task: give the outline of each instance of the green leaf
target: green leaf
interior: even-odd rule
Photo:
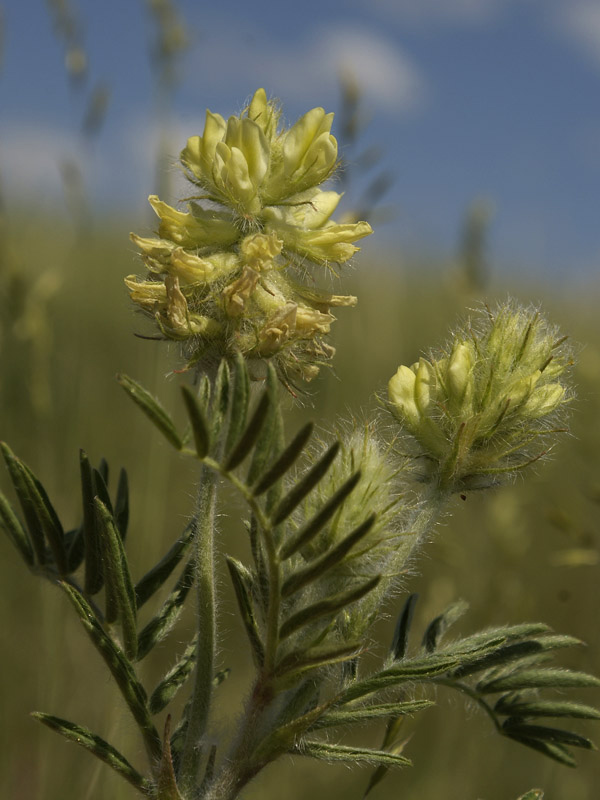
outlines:
[[[453,603],[441,614],[437,617],[428,625],[423,638],[422,645],[427,652],[432,652],[438,647],[439,643],[447,629],[463,615],[468,610],[468,605],[464,600],[460,600]]]
[[[302,648],[289,653],[281,659],[275,668],[273,675],[277,678],[285,677],[287,682],[295,680],[309,670],[315,669],[346,661],[360,653],[363,648],[362,642],[352,642],[335,647],[309,648]]]
[[[281,548],[281,558],[285,560],[300,550],[314,538],[327,523],[356,486],[359,481],[361,476],[360,472],[356,472],[347,480],[323,506],[321,510],[293,537]]]
[[[323,617],[331,616],[341,609],[359,600],[375,588],[381,580],[381,576],[379,575],[347,591],[323,600],[302,609],[289,617],[282,625],[280,629],[280,637],[284,639],[300,628],[310,624]]]
[[[106,663],[143,735],[150,754],[155,758],[160,758],[162,749],[159,735],[150,718],[146,702],[147,698],[144,690],[137,678],[130,662],[124,654],[102,628],[89,604],[82,594],[74,586],[62,581],[58,583],[68,596],[92,642]]]
[[[532,789],[521,796],[518,800],[543,800],[544,794],[542,790],[538,789]]]
[[[174,625],[182,610],[183,604],[194,581],[195,562],[192,557],[185,567],[173,590],[164,603],[157,615],[152,618],[139,634],[137,661],[141,660],[150,652],[152,648],[166,636]]]
[[[330,762],[342,762],[360,764],[382,765],[392,767],[400,767],[411,766],[412,762],[403,756],[382,751],[350,746],[333,744],[326,742],[303,740],[294,751],[304,755]]]
[[[254,448],[246,480],[248,486],[252,486],[265,469],[268,460],[277,446],[278,433],[281,427],[281,416],[279,410],[278,378],[273,365],[269,364],[267,370],[266,386],[265,391],[269,398],[269,412],[263,426],[263,430]]]
[[[110,512],[100,499],[96,497],[95,504],[100,534],[103,545],[104,561],[104,574],[106,583],[107,601],[106,622],[114,622],[118,617],[121,626],[125,651],[128,658],[135,659],[137,652],[137,613],[135,592],[131,578],[127,558],[122,541]],[[109,604],[112,612],[113,602],[116,612],[109,615]]]
[[[192,519],[181,536],[171,547],[162,559],[140,579],[135,588],[136,604],[138,609],[164,584],[185,555],[195,531],[196,520]]]
[[[457,669],[453,671],[452,676],[458,679],[490,668],[496,666],[503,665],[543,651],[543,646],[534,639],[494,647],[489,651],[482,654],[476,653],[465,659]]]
[[[582,641],[570,636],[553,634],[502,645],[480,655],[474,654],[473,658],[462,663],[460,667],[453,672],[453,677],[460,678],[478,671],[486,670],[493,667],[526,658],[537,653],[543,653],[555,649],[577,645],[581,645]]]
[[[600,687],[600,678],[585,673],[562,669],[533,669],[517,671],[511,674],[487,681],[482,681],[477,687],[477,691],[482,694],[540,688],[571,688]]]
[[[84,582],[85,592],[89,595],[93,595],[100,591],[104,582],[102,559],[102,545],[97,527],[97,520],[94,508],[94,499],[96,495],[96,489],[91,465],[86,453],[81,449],[80,454],[80,470],[82,493],[83,525],[83,533],[85,549],[85,575]]]
[[[337,440],[328,449],[312,468],[307,471],[294,486],[290,489],[273,514],[272,521],[273,525],[278,525],[286,519],[294,510],[301,501],[306,497],[325,475],[339,451],[340,444]]]
[[[121,469],[119,475],[114,510],[114,518],[116,526],[122,540],[124,541],[127,533],[129,518],[129,496],[128,477],[125,469]]]
[[[313,423],[309,422],[302,428],[277,459],[273,465],[259,480],[253,491],[254,496],[259,496],[265,492],[289,470],[301,454],[312,434],[314,427]]]
[[[536,700],[526,701],[514,699],[515,695],[511,694],[500,698],[493,708],[496,713],[513,717],[557,717],[587,719],[600,719],[600,710],[588,705],[563,701],[548,701]]]
[[[576,761],[568,749],[562,745],[555,743],[532,738],[524,737],[514,734],[506,734],[508,737],[521,744],[531,748],[566,766],[572,767],[576,767]]]
[[[260,434],[268,414],[271,408],[271,401],[268,389],[263,392],[255,409],[250,419],[239,440],[225,461],[225,471],[231,471],[237,467],[246,457],[252,449]]]
[[[354,546],[368,534],[376,520],[376,514],[372,514],[360,525],[349,534],[336,546],[332,548],[318,559],[293,573],[286,579],[282,586],[281,593],[284,598],[288,597],[308,584],[316,580],[328,571],[340,563]]]
[[[150,794],[153,786],[151,782],[138,773],[122,754],[100,737],[94,734],[86,728],[60,718],[51,715],[38,712],[34,712],[30,715],[67,739],[83,747],[118,773],[139,791],[146,796]]]
[[[209,427],[204,413],[192,390],[186,385],[182,385],[181,389],[187,412],[192,430],[197,455],[201,460],[207,455],[210,447],[211,439]]]
[[[7,534],[9,538],[18,551],[25,562],[30,567],[34,566],[35,560],[33,548],[30,540],[25,530],[17,517],[14,513],[10,504],[2,493],[0,493],[0,524]]]
[[[435,705],[434,701],[426,700],[414,700],[410,701],[386,703],[357,707],[353,709],[335,709],[328,711],[312,726],[311,730],[332,727],[337,727],[366,722],[375,719],[394,719],[398,717],[415,713]]]
[[[356,682],[347,689],[338,700],[337,704],[341,705],[382,690],[416,681],[423,682],[445,673],[456,666],[458,661],[456,656],[436,653],[405,660],[387,669]]]
[[[197,635],[184,651],[180,659],[169,671],[160,682],[150,697],[149,702],[149,707],[150,713],[154,715],[159,713],[168,705],[179,690],[184,684],[192,672],[195,664],[197,644]]]
[[[113,508],[111,499],[108,490],[108,486],[106,482],[105,475],[108,475],[107,470],[96,469],[92,468],[93,483],[96,497],[103,503],[111,515],[113,515]]]
[[[144,388],[138,383],[126,375],[122,374],[117,376],[117,380],[131,398],[142,410],[155,426],[167,439],[176,449],[180,450],[183,446],[183,442],[177,431],[174,423],[169,415],[156,399]]]
[[[418,594],[414,593],[409,595],[398,618],[395,629],[391,649],[392,656],[395,661],[401,660],[405,657],[408,645],[408,637],[413,617],[416,604],[418,600]]]
[[[225,448],[225,453],[229,454],[237,442],[245,426],[248,412],[250,393],[249,377],[244,358],[238,351],[233,358],[233,386],[231,397],[229,424]]]
[[[80,567],[84,560],[85,556],[85,544],[82,524],[80,527],[65,534],[65,546],[67,551],[68,563],[68,570],[69,574],[73,573]]]
[[[211,420],[213,427],[212,438],[217,439],[228,412],[230,391],[230,372],[227,360],[223,358],[219,364],[212,394]]]
[[[521,640],[525,638],[537,636],[551,631],[550,627],[542,623],[524,623],[516,626],[502,626],[482,631],[465,637],[461,639],[455,644],[455,648],[465,653],[485,650],[486,648],[506,642]],[[448,651],[448,645],[444,649]]]
[[[47,539],[58,571],[62,575],[67,574],[67,557],[64,544],[64,532],[61,524],[43,486],[32,472],[21,460],[17,458],[6,444],[0,445],[16,493],[22,508],[29,531],[34,549],[40,565],[46,564],[47,559],[45,549],[44,537]]]
[[[235,559],[227,555],[226,560],[239,608],[241,617],[249,639],[255,665],[260,669],[264,662],[264,648],[252,602],[252,576],[245,566]]]
[[[582,748],[590,750],[596,749],[591,740],[576,733],[556,728],[524,723],[520,720],[514,720],[510,718],[503,723],[502,730],[508,735],[537,739],[554,743]]]

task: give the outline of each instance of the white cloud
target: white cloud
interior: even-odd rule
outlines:
[[[0,150],[0,175],[12,193],[22,196],[43,198],[46,194],[54,195],[61,190],[62,183],[60,171],[62,165],[68,160],[75,158],[79,148],[76,139],[65,130],[33,122],[21,122],[3,126],[2,130]]]
[[[359,84],[368,93],[371,105],[395,113],[413,110],[419,107],[425,95],[425,81],[418,68],[401,48],[390,39],[376,33],[353,27],[337,27],[317,29],[307,40],[289,44],[267,42],[258,34],[228,29],[226,34],[213,36],[199,48],[193,70],[203,74],[211,74],[213,88],[235,88],[239,97],[240,86],[251,88],[264,86],[268,93],[280,96],[284,101],[313,102],[317,96],[320,103],[332,103],[338,95],[339,74],[342,69],[351,69]]]
[[[600,5],[596,0],[592,2],[588,0],[584,2],[573,2],[564,2],[558,11],[555,21],[555,26],[561,34],[565,34],[588,55],[600,63]]]

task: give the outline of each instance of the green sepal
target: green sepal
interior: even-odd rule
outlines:
[[[86,453],[80,449],[80,471],[82,495],[83,524],[83,533],[85,549],[85,568],[84,585],[86,594],[93,595],[100,591],[104,583],[102,556],[102,545],[97,527],[97,520],[94,508],[94,499],[96,495],[96,488],[92,468]]]
[[[544,796],[544,792],[539,789],[532,789],[527,792],[517,800],[543,800]]]
[[[186,385],[182,385],[181,389],[193,435],[197,456],[202,460],[208,453],[210,448],[211,438],[207,420],[203,411],[192,390]]]
[[[183,446],[183,442],[177,431],[174,423],[169,415],[156,399],[142,386],[127,375],[121,374],[116,377],[119,383],[130,397],[141,409],[155,426],[177,450],[181,450]]]
[[[260,438],[256,442],[248,470],[246,480],[248,486],[253,486],[266,468],[267,463],[277,445],[277,439],[281,426],[281,419],[278,400],[278,377],[272,364],[268,364],[265,390],[264,391],[269,398],[269,412],[265,420]]]
[[[83,727],[63,719],[47,714],[39,712],[32,712],[31,716],[67,739],[85,748],[100,760],[109,766],[139,791],[146,796],[150,795],[153,787],[152,782],[142,776],[115,748],[100,737]]]
[[[273,525],[277,525],[284,521],[295,509],[300,502],[306,497],[325,475],[339,451],[340,443],[336,440],[327,450],[314,466],[308,470],[292,488],[287,493],[273,514],[272,521]]]
[[[178,790],[171,750],[170,733],[170,728],[171,716],[167,715],[164,728],[163,745],[162,753],[157,776],[155,794],[156,800],[183,800],[182,796]]]
[[[272,409],[270,395],[266,388],[262,394],[256,407],[239,440],[227,458],[224,467],[226,471],[231,471],[237,467],[246,457],[252,449],[260,434],[269,413]]]
[[[394,661],[402,660],[406,654],[408,646],[408,638],[416,604],[418,600],[418,594],[414,593],[409,595],[398,618],[395,629],[391,647],[391,653]]]
[[[233,362],[233,387],[231,393],[230,413],[229,422],[225,447],[225,453],[229,454],[237,442],[245,426],[248,412],[250,393],[249,377],[244,358],[241,353],[237,352],[234,357]]]
[[[524,701],[511,694],[502,696],[494,706],[495,713],[515,717],[545,717],[591,719],[600,719],[600,710],[588,705],[563,701],[547,701],[538,700]]]
[[[187,527],[183,534],[171,547],[162,559],[141,578],[135,586],[136,603],[138,610],[163,585],[180,562],[188,548],[194,533],[195,523],[193,519]]]
[[[490,680],[485,680],[476,686],[478,693],[485,694],[525,689],[548,688],[575,688],[600,687],[600,679],[589,674],[563,669],[545,669],[536,669],[522,670]]]
[[[303,451],[312,434],[314,427],[314,423],[309,422],[302,428],[287,447],[283,451],[275,462],[259,480],[253,490],[254,496],[259,496],[265,492],[289,470]]]
[[[68,596],[92,642],[106,663],[120,690],[133,716],[140,728],[149,751],[154,758],[159,758],[162,752],[160,737],[149,716],[146,692],[134,673],[131,663],[103,629],[97,619],[92,608],[82,594],[70,584],[60,580],[59,584]]]
[[[61,575],[67,574],[67,557],[64,544],[64,532],[61,524],[43,486],[27,466],[19,459],[4,442],[0,446],[16,493],[23,511],[37,559],[40,565],[47,563],[45,540],[47,540],[58,571]]]
[[[292,537],[285,543],[281,550],[281,558],[285,560],[300,550],[314,538],[327,523],[357,485],[361,476],[361,472],[356,472],[348,479],[344,483],[324,505],[318,513],[310,520]]]
[[[502,729],[505,734],[511,736],[516,735],[516,736],[542,740],[562,745],[577,747],[589,750],[594,750],[596,749],[592,741],[586,737],[580,735],[570,731],[556,728],[525,723],[518,719],[509,718],[502,724]]]
[[[318,559],[293,573],[283,583],[281,591],[282,597],[288,597],[308,584],[312,582],[340,563],[354,546],[369,533],[376,520],[376,514],[371,514],[362,524],[358,526],[337,545],[328,551]]]
[[[381,751],[351,746],[332,744],[327,742],[303,740],[294,751],[299,754],[330,762],[343,762],[357,764],[383,765],[390,767],[399,767],[412,766],[412,762],[403,756]]]
[[[152,649],[158,643],[168,634],[179,616],[188,593],[194,582],[195,566],[195,561],[192,557],[186,565],[174,588],[165,601],[159,612],[155,615],[141,631],[138,638],[138,648],[137,661],[142,660]]]
[[[185,649],[180,659],[167,673],[157,686],[150,697],[148,705],[151,714],[155,715],[161,712],[171,701],[179,690],[184,684],[193,670],[196,658],[197,642],[197,635]]]
[[[254,662],[257,668],[261,668],[264,662],[264,648],[252,602],[252,576],[246,567],[234,558],[227,556],[226,560],[234,589],[240,613],[251,647]]]
[[[129,569],[127,558],[120,535],[110,512],[100,499],[96,498],[95,505],[103,549],[107,605],[105,619],[109,623],[119,620],[123,635],[123,640],[125,652],[128,658],[135,659],[137,652],[137,613],[135,592]]]
[[[426,700],[413,700],[404,702],[387,703],[358,707],[354,709],[347,710],[335,708],[326,712],[310,729],[316,729],[345,726],[382,718],[393,719],[406,715],[413,714],[435,705],[434,701]]]
[[[0,493],[0,525],[5,531],[7,535],[22,557],[25,562],[29,567],[33,567],[35,563],[34,551],[30,540],[20,521],[14,513],[10,504],[2,493]]]
[[[341,609],[359,600],[373,590],[381,580],[381,576],[377,575],[362,584],[347,591],[325,599],[304,608],[292,615],[280,626],[280,637],[284,639],[299,629],[323,617],[331,616]]]
[[[426,652],[433,652],[438,646],[444,634],[450,626],[460,618],[468,610],[468,604],[464,601],[460,600],[453,603],[441,614],[434,619],[427,627],[423,638],[422,645]]]
[[[129,495],[128,476],[126,470],[122,468],[120,471],[114,507],[114,518],[115,524],[122,540],[125,541],[128,528],[129,518]]]

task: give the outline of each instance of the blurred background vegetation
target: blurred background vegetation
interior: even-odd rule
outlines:
[[[573,653],[567,666],[600,673],[599,587],[600,579],[600,325],[600,285],[592,280],[583,285],[501,276],[485,246],[488,226],[493,224],[489,201],[475,201],[456,236],[456,253],[433,257],[427,248],[382,250],[369,240],[344,280],[344,292],[359,295],[358,309],[341,311],[334,332],[335,366],[311,385],[302,405],[289,400],[288,431],[293,433],[307,417],[325,424],[367,416],[376,409],[373,393],[382,390],[399,363],[412,364],[424,350],[444,340],[450,327],[474,305],[511,296],[537,303],[579,346],[571,435],[564,435],[547,462],[510,487],[458,501],[404,583],[403,592],[420,592],[417,615],[423,623],[460,597],[471,605],[461,630],[522,621],[542,621],[586,641],[589,647]],[[87,204],[82,165],[75,160],[61,164],[66,202],[51,214],[33,207],[12,206],[6,196],[0,197],[0,437],[39,474],[62,517],[76,525],[79,516],[78,449],[83,447],[95,463],[105,456],[114,482],[121,465],[129,472],[133,498],[128,547],[139,578],[186,525],[193,505],[194,465],[176,455],[127,399],[113,378],[125,371],[148,388],[181,420],[177,348],[135,337],[144,328],[130,307],[122,277],[139,269],[127,232],[138,220],[106,215]],[[0,627],[1,677],[0,784],[3,796],[12,800],[128,800],[133,791],[83,752],[45,730],[28,716],[29,710],[44,710],[84,724],[119,745],[136,765],[143,757],[141,745],[105,671],[62,595],[27,573],[5,537],[0,540]],[[482,714],[440,691],[437,707],[406,723],[407,753],[416,766],[393,775],[373,791],[372,799],[512,800],[532,786],[545,787],[549,800],[594,800],[600,784],[600,765],[596,754],[582,752],[574,772],[496,735]],[[247,793],[248,800],[360,797],[370,772],[325,766],[298,757],[270,768]],[[355,165],[343,172],[351,202],[346,213],[383,221],[393,212],[380,206],[389,181],[374,152],[360,154],[359,94],[348,77],[342,80],[341,120],[337,131]],[[226,575],[222,573],[220,662],[232,672],[221,689],[216,736],[235,723],[239,703],[248,691],[250,662]],[[186,42],[170,2],[147,3],[157,27],[153,46],[157,116],[166,121],[176,80],[176,61]],[[85,80],[85,52],[66,3],[52,3],[72,80]],[[236,498],[226,498],[221,509],[221,550],[244,556],[246,543]],[[93,139],[110,109],[108,88],[88,83],[81,136]],[[143,671],[151,686],[176,659],[171,648],[188,638],[193,621],[186,617]],[[373,649],[386,648],[403,593],[375,630]],[[166,135],[160,139],[156,183],[165,192],[169,176],[162,167],[169,144]],[[362,170],[363,190],[352,195],[353,170]],[[376,726],[364,730],[365,741],[383,735]],[[1,475],[0,486],[9,495],[7,476]],[[586,733],[600,739],[590,724]]]

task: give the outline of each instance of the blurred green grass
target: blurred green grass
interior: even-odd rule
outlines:
[[[0,267],[2,311],[0,437],[38,473],[67,525],[78,519],[78,448],[83,447],[95,463],[104,455],[112,468],[113,482],[119,467],[126,466],[131,479],[132,513],[128,546],[138,578],[183,529],[193,504],[194,465],[178,457],[131,404],[113,378],[123,371],[150,388],[181,421],[183,417],[177,390],[182,378],[169,373],[178,365],[176,348],[134,337],[148,328],[131,310],[121,279],[139,267],[121,221],[96,219],[94,229],[83,235],[56,220],[23,214],[12,220]],[[540,302],[548,315],[581,346],[575,376],[579,395],[573,406],[572,435],[563,437],[548,461],[518,483],[489,494],[472,494],[457,502],[406,581],[405,591],[420,591],[417,627],[460,596],[472,607],[461,626],[464,631],[499,624],[539,619],[590,644],[570,656],[569,667],[600,672],[600,635],[598,628],[600,469],[600,329],[597,318],[600,285],[574,289],[509,279],[485,296],[487,302],[511,294],[525,302]],[[134,764],[144,764],[142,750],[126,711],[62,595],[29,575],[4,536],[0,541],[0,575],[4,600],[0,610],[1,698],[4,722],[0,735],[0,785],[11,800],[126,800],[136,795],[107,769],[27,717],[31,709],[53,713],[84,724],[123,748]],[[288,432],[294,432],[307,417],[325,425],[369,414],[376,406],[373,399],[400,363],[413,363],[423,351],[443,341],[459,317],[481,300],[467,289],[455,264],[378,254],[368,244],[343,286],[360,297],[357,310],[341,310],[332,336],[338,351],[334,367],[312,384],[302,405],[288,401]],[[484,716],[440,691],[438,707],[407,724],[407,753],[416,767],[390,777],[373,792],[373,800],[397,797],[457,800],[510,800],[533,786],[544,787],[550,800],[594,800],[600,781],[597,755],[582,752],[578,771],[570,771],[495,735]],[[283,784],[286,798],[360,797],[369,771],[327,767],[298,757],[274,766],[246,794],[250,800],[280,797]],[[224,571],[220,660],[233,673],[219,691],[217,737],[225,736],[248,689],[250,663]],[[144,671],[150,687],[174,661],[194,623],[189,613]],[[221,544],[224,551],[246,554],[238,500],[226,497],[222,505]],[[32,306],[23,301],[42,276],[54,275],[55,291]],[[391,605],[373,640],[389,642],[395,609]],[[371,727],[364,736],[379,737],[382,730]],[[0,484],[8,494],[8,483],[3,473]],[[595,737],[594,725],[580,727]]]

